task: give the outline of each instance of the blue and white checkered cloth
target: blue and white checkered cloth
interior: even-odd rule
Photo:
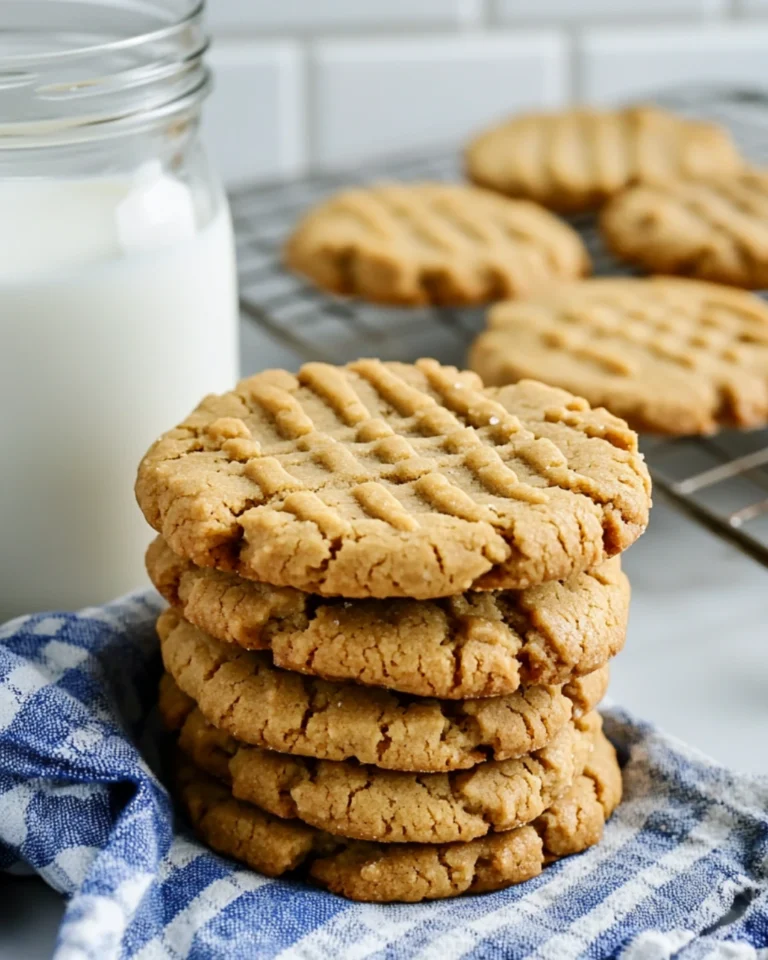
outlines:
[[[291,880],[269,880],[208,852],[173,821],[170,801],[138,748],[153,704],[160,667],[153,625],[160,603],[149,593],[78,614],[46,614],[17,620],[0,629],[0,870],[32,869],[69,898],[57,945],[55,960],[110,960],[306,958],[510,958],[622,957],[626,960],[698,960],[709,957],[749,960],[768,955],[768,780],[735,775],[618,711],[608,712],[605,727],[624,758],[625,800],[608,825],[602,845],[547,868],[540,877],[500,893],[418,905],[359,905]]]

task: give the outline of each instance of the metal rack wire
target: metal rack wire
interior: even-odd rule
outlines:
[[[343,186],[380,179],[414,180],[423,179],[454,180],[460,178],[460,159],[452,149],[381,160],[342,174],[320,175],[280,185],[242,188],[231,195],[238,245],[243,322],[254,324],[296,354],[297,361],[317,359],[338,363],[364,356],[409,360],[429,354],[446,363],[463,365],[470,342],[483,326],[483,310],[439,308],[391,309],[328,296],[281,267],[281,247],[301,212]],[[768,567],[768,430],[747,433],[724,433],[710,439],[692,438],[662,441],[646,437],[643,444],[656,489],[689,517]],[[702,89],[668,92],[655,100],[688,115],[714,119],[728,126],[745,155],[757,163],[768,163],[768,95],[753,91]],[[589,249],[596,275],[618,275],[632,272],[614,260],[602,245],[593,218],[583,215],[572,220]]]

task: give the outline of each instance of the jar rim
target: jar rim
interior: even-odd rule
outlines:
[[[27,54],[4,54],[0,49],[0,72],[11,66],[22,66],[41,61],[54,63],[69,59],[79,58],[97,53],[115,52],[144,44],[155,43],[168,38],[181,29],[189,25],[202,16],[206,5],[206,0],[187,0],[187,9],[179,16],[159,27],[105,42],[87,44],[63,50],[53,50],[48,52]],[[0,0],[0,23],[4,11],[12,6],[27,9],[31,6],[28,0]],[[64,8],[69,0],[55,0],[57,6]]]
[[[209,88],[209,74],[203,59],[210,40],[203,24],[205,0],[0,0],[0,135],[0,148],[33,146],[110,137],[183,112],[198,104]]]

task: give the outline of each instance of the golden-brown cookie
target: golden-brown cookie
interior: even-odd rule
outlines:
[[[154,585],[185,619],[217,639],[255,650],[271,650],[274,664],[285,669],[336,680],[383,687],[421,696],[458,699],[506,695],[524,685],[559,683],[594,671],[619,652],[625,640],[630,590],[618,557],[564,582],[552,581],[523,591],[473,592],[437,601],[401,599],[352,601],[325,599],[290,588],[273,587],[207,568],[200,568],[174,554],[160,537],[147,550],[147,568]]]
[[[681,275],[753,289],[768,288],[768,172],[748,170],[727,178],[711,181],[680,180],[660,185],[642,185],[626,190],[614,198],[603,211],[600,220],[602,233],[609,246],[617,256],[652,272]]]
[[[285,247],[285,263],[327,291],[390,304],[458,304],[479,303],[521,295],[556,278],[572,279],[589,272],[588,254],[577,232],[550,213],[526,201],[513,201],[468,185],[442,183],[385,184],[345,190],[320,204],[302,218]]]
[[[597,279],[555,288],[529,301],[500,304],[489,312],[488,330],[474,342],[469,363],[488,384],[502,384],[533,376],[546,377],[552,384],[580,392],[594,405],[604,405],[640,430],[672,435],[710,434],[720,427],[756,427],[768,421],[768,306],[754,295],[723,286],[682,279],[656,277],[648,279]]]
[[[454,595],[470,588],[522,588],[590,569],[629,546],[645,530],[650,502],[650,481],[633,432],[621,421],[564,392],[531,382],[485,391],[478,376],[425,359],[413,365],[364,360],[340,368],[318,363],[304,365],[296,377],[284,371],[266,371],[245,380],[231,393],[206,398],[187,420],[155,443],[140,466],[135,492],[147,519],[174,551],[200,565],[229,570],[251,579],[319,594],[351,598],[401,596],[423,599]]]
[[[412,902],[497,890],[539,875],[543,866],[557,858],[577,853],[599,842],[605,822],[621,799],[621,775],[613,748],[601,733],[583,774],[557,802],[530,825],[464,843],[440,844],[382,844],[340,839],[297,821],[277,818],[248,803],[234,799],[227,787],[182,760],[177,773],[177,792],[198,836],[215,850],[243,862],[255,870],[274,877],[303,866],[313,880],[334,892],[354,900],[381,902],[399,901]]]
[[[563,686],[528,687],[504,697],[467,701],[444,701],[416,698],[376,688],[330,682],[274,668],[268,653],[247,651],[212,639],[168,610],[157,621],[165,667],[185,694],[193,699],[209,722],[242,742],[276,751],[333,760],[353,759],[387,769],[417,771],[443,771],[467,768],[491,757],[498,760],[518,757],[545,746],[576,714],[592,709],[605,693],[607,668]]]
[[[639,182],[657,183],[679,178],[725,176],[740,169],[742,162],[728,132],[716,124],[682,118],[656,107],[638,106],[607,111],[578,108],[558,112],[519,115],[477,136],[466,151],[466,170],[473,182],[513,197],[525,197],[565,213],[594,208],[629,184]]]
[[[299,820],[338,836],[381,842],[449,842],[474,839],[490,832],[513,829],[536,818],[569,788],[584,768],[601,727],[599,715],[594,712],[565,726],[546,747],[515,760],[487,761],[468,771],[452,773],[410,773],[389,771],[351,761],[321,761],[277,753],[243,744],[209,724],[197,709],[192,709],[181,726],[178,746],[199,768],[230,783],[233,795],[280,817]],[[169,727],[176,718],[163,701],[165,689],[161,687],[160,710]]]

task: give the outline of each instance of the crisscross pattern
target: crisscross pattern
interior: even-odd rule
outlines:
[[[651,271],[682,275],[753,289],[768,287],[768,173],[753,170],[711,181],[679,180],[660,185],[645,185],[632,188],[617,196],[603,211],[600,223],[604,237],[617,255]]]
[[[473,586],[521,588],[593,567],[628,546],[646,527],[649,504],[649,478],[637,450],[637,437],[623,422],[566,393],[531,382],[499,390],[484,390],[478,376],[426,360],[412,366],[363,360],[342,368],[317,363],[305,365],[295,377],[283,371],[267,371],[245,380],[231,394],[207,398],[185,422],[155,443],[140,467],[136,493],[146,517],[174,551],[202,566],[216,566],[256,580],[326,595],[431,598],[459,593]]]
[[[635,279],[597,279],[561,288],[524,303],[508,303],[497,306],[489,315],[488,330],[473,345],[470,362],[487,383],[508,383],[524,377],[546,377],[548,381],[583,394],[593,404],[607,406],[638,429],[675,434],[709,433],[721,426],[755,427],[768,419],[768,307],[754,295],[707,283],[667,278]]]
[[[705,178],[737,172],[743,164],[727,131],[715,124],[681,118],[656,107],[633,107],[618,111],[570,110],[558,113],[521,115],[482,134],[470,144],[466,156],[467,173],[474,182],[514,197],[526,197],[558,210],[572,212],[597,206],[630,183],[659,183],[678,178]]]
[[[572,279],[588,271],[588,255],[577,233],[546,211],[530,203],[512,201],[470,186],[444,183],[384,184],[343,191],[309,212],[297,226],[285,249],[286,264],[333,292],[389,303],[473,303],[523,294],[535,285],[555,278]]]

